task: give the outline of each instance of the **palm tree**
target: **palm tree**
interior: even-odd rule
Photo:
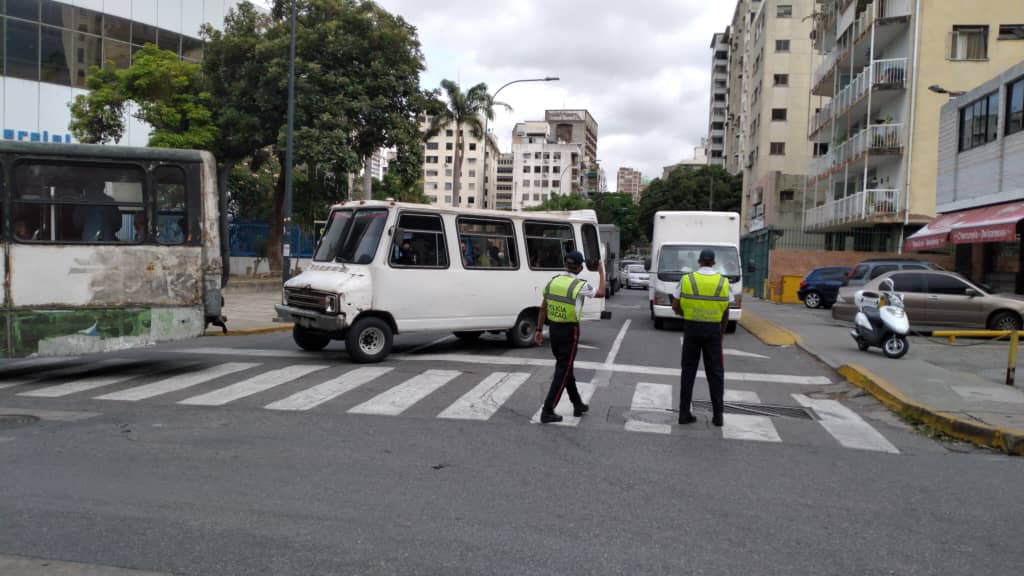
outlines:
[[[458,83],[447,79],[441,82],[447,101],[445,109],[432,117],[426,137],[430,138],[436,135],[447,126],[454,124],[456,138],[453,173],[453,205],[459,207],[463,158],[464,154],[463,127],[469,128],[475,139],[484,137],[484,153],[487,153],[486,135],[483,134],[483,119],[494,120],[494,106],[499,105],[511,111],[509,105],[494,101],[488,91],[486,83],[480,83],[463,92]]]

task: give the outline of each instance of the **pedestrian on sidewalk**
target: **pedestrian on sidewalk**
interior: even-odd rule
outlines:
[[[579,320],[582,315],[584,297],[604,298],[605,275],[603,264],[598,260],[599,281],[596,289],[586,281],[578,277],[583,269],[584,257],[579,251],[573,251],[565,255],[566,272],[555,276],[545,287],[538,317],[535,343],[539,346],[543,345],[543,327],[547,321],[549,325],[551,348],[556,360],[556,366],[551,385],[541,411],[540,422],[545,423],[560,422],[564,418],[554,412],[563,391],[567,391],[574,407],[573,416],[580,417],[590,409],[583,401],[578,391],[574,375],[574,366],[579,338]]]
[[[719,428],[723,425],[724,399],[724,372],[723,338],[728,324],[728,310],[731,299],[730,285],[726,278],[714,270],[715,254],[712,249],[703,249],[699,256],[699,270],[683,275],[672,301],[674,313],[683,317],[685,323],[682,350],[681,392],[678,422],[686,425],[697,421],[691,410],[693,388],[700,360],[702,356],[713,409],[712,423]]]

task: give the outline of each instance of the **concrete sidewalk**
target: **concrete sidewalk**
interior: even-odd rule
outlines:
[[[1024,455],[1024,373],[1014,388],[1003,384],[1008,351],[1007,342],[959,341],[957,346],[950,346],[940,339],[912,337],[908,354],[900,360],[886,359],[878,348],[860,352],[849,334],[850,327],[832,320],[828,310],[809,310],[801,306],[779,305],[751,298],[744,301],[744,328],[769,345],[797,345],[836,370],[854,384],[868,391],[893,411],[927,425],[950,436],[1010,453]]]
[[[228,335],[249,335],[292,330],[292,324],[274,321],[277,315],[273,305],[281,303],[282,289],[280,280],[254,282],[238,281],[233,279],[223,291],[225,303],[223,313],[227,318]],[[205,335],[218,336],[223,334],[219,327],[209,326]]]

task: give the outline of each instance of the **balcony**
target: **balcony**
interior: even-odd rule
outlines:
[[[860,131],[835,147],[834,151],[813,160],[811,166],[813,181],[818,181],[841,168],[844,164],[857,161],[869,152],[873,154],[902,154],[904,143],[903,124],[881,124],[872,126]]]
[[[875,0],[874,7],[875,20],[884,20],[909,17],[913,11],[913,4],[912,0]]]
[[[875,60],[871,66],[866,67],[845,87],[834,97],[832,101],[812,118],[811,125],[811,136],[834,120],[843,116],[852,108],[860,103],[869,90],[882,90],[905,89],[908,79],[907,58]]]
[[[838,227],[845,225],[858,224],[881,221],[897,217],[901,209],[899,189],[868,189],[850,195],[844,198],[831,201],[823,205],[806,210],[805,215],[805,229],[816,229]]]

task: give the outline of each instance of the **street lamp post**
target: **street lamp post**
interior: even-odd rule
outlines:
[[[552,77],[539,78],[521,79],[510,81],[503,85],[491,95],[489,97],[489,105],[493,107],[498,94],[505,88],[513,84],[529,82],[550,82],[559,81],[560,77]],[[489,175],[487,162],[488,158],[488,132],[489,118],[485,115],[483,139],[483,162],[484,190],[487,191]]]
[[[295,55],[296,33],[296,2],[293,0],[291,4],[290,23],[290,38],[288,92],[285,165],[284,167],[285,183],[284,198],[282,214],[283,218],[282,273],[282,280],[287,282],[290,272],[290,244],[287,236],[289,224],[291,220],[293,184],[292,172],[293,164],[293,143],[294,121],[295,91]]]

